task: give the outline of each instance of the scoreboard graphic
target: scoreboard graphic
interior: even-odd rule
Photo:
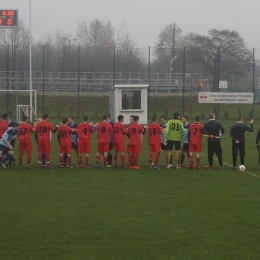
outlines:
[[[0,27],[12,27],[17,26],[18,20],[18,10],[0,10]]]

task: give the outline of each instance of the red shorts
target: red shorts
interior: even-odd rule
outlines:
[[[202,149],[202,144],[190,144],[189,148],[189,152],[194,152],[201,153]]]
[[[105,152],[109,152],[109,142],[98,142],[97,152],[98,151],[100,153]]]
[[[150,153],[159,153],[161,150],[161,143],[157,144],[150,144]]]
[[[140,145],[129,145],[128,148],[128,153],[139,154],[140,154]]]
[[[124,143],[122,142],[117,142],[115,143],[114,144],[114,151],[116,152],[120,151],[121,152],[125,150]]]
[[[64,146],[60,146],[60,153],[64,153],[71,154],[72,151],[71,144]]]
[[[50,140],[45,140],[42,139],[38,140],[38,151],[42,153],[44,152],[47,153],[51,153],[51,144]]]
[[[32,151],[32,144],[30,139],[19,139],[19,151],[21,152],[25,151],[30,152]]]
[[[78,145],[78,152],[79,154],[84,153],[90,153],[91,149],[90,139],[80,139]]]

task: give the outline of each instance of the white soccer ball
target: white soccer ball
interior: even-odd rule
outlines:
[[[241,171],[245,171],[245,169],[246,169],[244,165],[241,165],[237,168]]]

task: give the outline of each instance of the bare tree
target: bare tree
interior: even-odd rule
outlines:
[[[233,75],[242,75],[248,72],[252,66],[252,55],[248,49],[242,37],[236,31],[222,30],[213,29],[208,32],[208,36],[196,35],[193,38],[191,44],[189,48],[189,57],[190,61],[195,61],[202,66],[207,69],[212,76],[213,80],[213,89],[217,91],[218,85],[218,79],[227,79],[231,70]]]
[[[4,28],[0,28],[0,70],[6,70],[8,63],[9,71],[22,70],[27,70],[29,66],[29,31],[22,20],[19,20],[17,27]]]

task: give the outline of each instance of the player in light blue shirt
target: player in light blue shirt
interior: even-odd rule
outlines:
[[[13,126],[8,128],[3,135],[0,141],[0,166],[1,164],[2,168],[6,168],[5,164],[4,164],[5,162],[10,160],[13,161],[14,159],[13,154],[14,156],[13,147],[11,144],[11,141],[15,139],[17,135],[19,128],[20,127],[18,123],[14,123]],[[5,158],[4,160],[3,157],[6,153],[7,156]]]

